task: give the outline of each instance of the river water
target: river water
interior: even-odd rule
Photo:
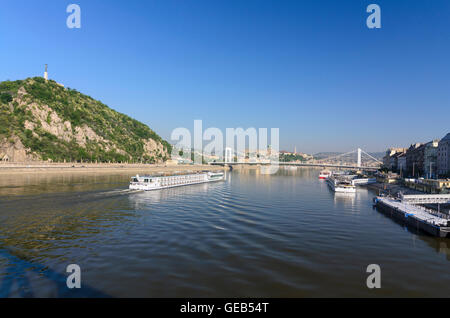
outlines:
[[[309,297],[436,296],[450,297],[450,240],[434,238],[405,227],[373,209],[371,200],[375,193],[360,187],[355,195],[339,195],[330,191],[325,182],[318,181],[318,169],[300,168],[295,171],[282,169],[276,175],[263,175],[256,169],[227,171],[227,181],[148,192],[131,192],[127,190],[128,175],[13,175],[0,177],[0,296],[7,297]],[[71,290],[66,287],[66,266],[77,263],[81,270],[81,290]],[[368,264],[378,264],[381,269],[381,288],[374,290],[366,287],[367,269]]]

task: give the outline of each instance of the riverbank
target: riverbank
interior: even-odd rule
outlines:
[[[0,175],[13,174],[29,174],[68,173],[93,173],[100,174],[128,173],[132,174],[137,173],[155,173],[182,172],[191,171],[193,172],[205,170],[215,171],[224,170],[228,170],[228,167],[205,165],[175,165],[153,164],[106,164],[84,163],[2,163],[0,166]]]

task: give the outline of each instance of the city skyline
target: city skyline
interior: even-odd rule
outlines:
[[[102,101],[112,108],[145,123],[169,142],[172,130],[178,127],[193,129],[193,120],[202,119],[206,127],[229,128],[280,128],[280,149],[307,153],[330,152],[345,152],[359,147],[371,152],[382,152],[391,147],[407,147],[411,144],[443,138],[448,131],[450,95],[448,78],[450,42],[449,2],[439,1],[425,4],[417,1],[376,1],[382,9],[382,29],[368,29],[365,24],[368,1],[351,1],[344,3],[329,1],[319,3],[286,1],[280,6],[271,1],[229,1],[213,2],[202,1],[126,2],[77,1],[82,11],[82,29],[68,29],[65,24],[67,3],[49,1],[44,4],[30,1],[7,3],[0,12],[1,58],[5,62],[0,70],[0,81],[21,79],[43,75],[44,64],[49,64],[49,78]]]

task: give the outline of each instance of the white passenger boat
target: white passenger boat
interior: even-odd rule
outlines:
[[[356,191],[356,187],[349,181],[348,180],[339,178],[333,175],[332,174],[329,178],[328,176],[327,182],[331,189],[336,192],[345,193],[355,193]]]
[[[328,170],[323,170],[321,171],[320,171],[319,175],[319,179],[325,179],[329,178],[332,174],[332,172]]]
[[[149,175],[141,176],[137,175],[131,179],[129,189],[134,190],[143,190],[148,191],[187,185],[197,184],[218,181],[224,180],[224,172],[202,172],[200,173],[194,173],[166,175]]]

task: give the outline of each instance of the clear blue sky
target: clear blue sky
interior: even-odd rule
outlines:
[[[48,63],[51,78],[100,100],[113,108],[147,124],[167,140],[175,127],[193,128],[193,119],[202,119],[205,127],[257,127],[280,127],[281,148],[308,152],[352,150],[359,146],[368,151],[381,151],[390,146],[406,146],[414,142],[442,138],[450,129],[450,0],[370,0],[323,1],[207,0],[169,0],[147,1],[83,0],[79,1],[47,0],[4,0],[0,9],[0,80],[42,76],[44,63]],[[380,4],[382,12],[382,29],[371,30],[366,27],[366,6],[372,3]],[[71,3],[79,4],[82,10],[82,28],[78,30],[66,28],[66,6]]]

